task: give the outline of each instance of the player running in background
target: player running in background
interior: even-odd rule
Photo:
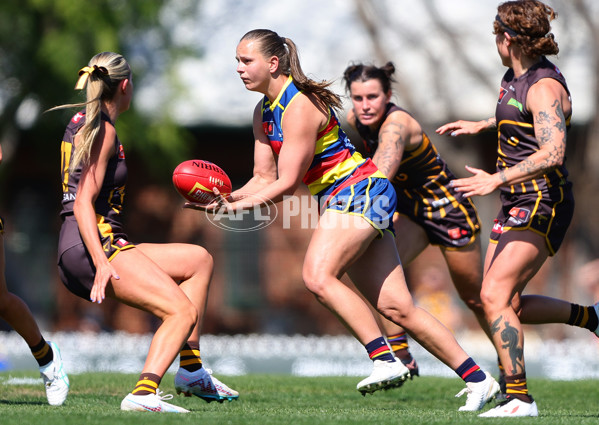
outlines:
[[[52,109],[86,106],[83,110],[74,115],[66,129],[61,148],[62,158],[61,165],[63,194],[58,264],[61,279],[69,290],[82,298],[99,303],[107,296],[151,313],[162,321],[153,338],[142,373],[136,386],[122,401],[120,409],[160,412],[188,412],[166,402],[172,395],[162,396],[158,388],[162,378],[179,353],[180,365],[175,378],[175,389],[188,395],[195,395],[207,401],[238,398],[238,393],[217,380],[202,365],[199,349],[199,333],[213,267],[212,257],[203,247],[189,244],[132,244],[123,231],[121,215],[127,171],[124,151],[114,126],[120,114],[129,109],[133,93],[132,73],[128,63],[120,54],[105,52],[93,57],[87,66],[80,70],[76,89],[87,88],[87,100],[84,104],[60,106]]]
[[[475,134],[487,129],[497,128],[499,138],[497,171],[491,174],[473,167],[466,167],[474,176],[453,181],[453,186],[466,196],[486,195],[499,188],[502,205],[494,224],[485,260],[481,299],[497,353],[504,369],[507,399],[498,406],[479,416],[487,417],[538,416],[537,404],[528,393],[524,355],[524,341],[522,324],[563,323],[586,328],[598,335],[597,305],[583,306],[539,295],[521,295],[527,284],[547,259],[558,251],[573,214],[574,202],[565,162],[566,141],[572,110],[570,95],[564,76],[544,55],[558,54],[558,47],[550,30],[550,23],[557,15],[552,8],[537,0],[502,2],[493,25],[498,52],[504,66],[509,68],[503,77],[495,117],[481,122],[458,121],[441,126],[436,132],[449,135]]]
[[[63,367],[60,351],[55,343],[45,340],[30,310],[23,300],[8,290],[5,278],[4,235],[4,221],[0,216],[0,317],[8,323],[26,342],[39,366],[41,376],[45,386],[47,399],[50,405],[62,405],[67,397],[69,389],[69,379]],[[2,161],[2,150],[0,146],[0,164]]]
[[[334,110],[341,107],[340,98],[328,89],[328,82],[318,83],[306,77],[301,68],[296,46],[291,40],[269,30],[253,30],[242,36],[236,51],[237,71],[246,88],[264,95],[253,112],[254,143],[254,175],[243,187],[234,192],[225,204],[232,212],[264,205],[265,201],[279,202],[292,195],[303,181],[318,200],[322,214],[309,244],[303,267],[303,278],[307,288],[340,320],[365,347],[374,363],[373,374],[357,385],[361,392],[374,391],[383,376],[397,376],[404,380],[410,372],[391,352],[383,337],[372,312],[362,298],[339,279],[345,272],[368,301],[387,318],[402,325],[428,350],[463,378],[467,386],[467,401],[459,410],[479,410],[499,389],[497,382],[487,373],[483,372],[459,345],[450,331],[426,311],[414,305],[406,284],[394,241],[392,217],[395,207],[395,192],[389,182],[369,159],[364,159],[354,148],[340,127]],[[208,210],[217,207],[190,204],[186,206]]]
[[[490,333],[480,301],[480,286],[482,279],[481,247],[479,238],[480,226],[476,210],[471,200],[448,186],[455,177],[416,119],[405,110],[391,102],[394,65],[390,62],[380,68],[373,65],[353,64],[344,71],[344,80],[353,105],[347,116],[347,121],[362,137],[365,147],[366,155],[371,158],[377,167],[392,183],[398,199],[394,220],[394,228],[400,237],[395,240],[400,259],[404,265],[409,264],[430,244],[439,246],[444,257],[454,284],[460,297],[473,312],[484,331],[490,337]],[[412,377],[419,374],[417,363],[409,351],[406,333],[402,328],[383,318],[382,323],[388,341],[395,353],[409,369]]]

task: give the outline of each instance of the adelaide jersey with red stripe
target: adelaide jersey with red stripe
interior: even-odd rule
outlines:
[[[365,159],[357,152],[347,136],[341,128],[338,119],[330,107],[328,113],[328,121],[325,127],[318,132],[313,160],[307,172],[303,178],[303,182],[307,185],[312,195],[319,200],[320,205],[340,190],[355,183],[370,177],[386,178],[370,159]],[[290,76],[275,100],[272,102],[265,96],[262,102],[262,125],[274,152],[278,155],[284,142],[283,123],[286,108],[302,93],[296,86]]]

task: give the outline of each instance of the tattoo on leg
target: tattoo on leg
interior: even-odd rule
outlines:
[[[490,324],[490,331],[492,336],[496,334],[499,330],[499,323],[501,322],[502,318],[502,316],[499,316],[495,321]]]
[[[504,321],[505,328],[501,332],[501,340],[506,343],[500,347],[508,350],[512,365],[511,373],[515,375],[518,371],[518,366],[523,370],[524,368],[523,361],[523,347],[519,346],[519,333],[517,329],[510,325],[509,321]],[[504,317],[500,316],[490,324],[491,336],[495,335],[500,329],[500,324],[503,318]],[[502,365],[507,369],[506,365]]]

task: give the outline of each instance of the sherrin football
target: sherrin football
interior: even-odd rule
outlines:
[[[213,163],[208,161],[196,159],[184,161],[176,167],[173,173],[173,183],[177,191],[189,202],[207,204],[211,202],[214,198],[213,188],[216,187],[222,195],[226,196],[231,193],[232,189],[231,181],[227,175],[220,167]]]

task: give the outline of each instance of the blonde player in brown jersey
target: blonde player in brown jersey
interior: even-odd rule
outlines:
[[[35,319],[26,303],[18,296],[8,291],[5,275],[4,240],[4,220],[0,216],[0,317],[8,323],[27,343],[40,368],[40,373],[45,386],[47,399],[50,405],[62,405],[67,397],[69,389],[69,379],[64,369],[59,349],[54,342],[46,341],[42,335]],[[2,150],[0,146],[0,164],[2,161]]]
[[[362,137],[366,153],[392,183],[398,198],[394,221],[397,232],[396,244],[402,264],[409,264],[430,244],[440,247],[459,296],[474,313],[481,326],[490,338],[490,334],[480,302],[480,286],[482,278],[482,266],[479,219],[474,204],[469,198],[449,187],[449,182],[456,178],[418,122],[410,113],[391,102],[394,65],[390,62],[381,67],[362,64],[352,64],[344,71],[344,78],[353,108],[347,113],[347,121]],[[404,329],[382,318],[381,322],[388,340],[396,355],[410,369],[411,377],[419,374],[417,363],[409,351],[407,337]]]
[[[582,306],[557,299],[536,295],[521,296],[527,284],[539,270],[547,258],[555,254],[563,240],[573,214],[574,203],[571,186],[565,166],[565,150],[572,105],[565,79],[559,69],[544,56],[558,54],[558,47],[550,30],[550,21],[558,16],[552,8],[537,0],[520,0],[500,4],[493,26],[498,52],[503,64],[509,68],[503,77],[495,117],[481,122],[460,121],[449,123],[437,129],[438,134],[475,134],[487,129],[497,128],[499,139],[497,171],[491,174],[473,167],[466,167],[474,176],[453,181],[453,186],[466,196],[485,195],[499,189],[502,207],[494,224],[485,260],[481,299],[497,353],[504,368],[507,398],[498,406],[480,415],[487,417],[538,416],[537,404],[528,393],[524,355],[524,341],[522,324],[563,323],[586,328],[598,335],[598,305]]]
[[[239,394],[216,379],[202,365],[199,349],[199,332],[212,272],[213,262],[211,255],[198,245],[172,243],[158,244],[142,243],[135,245],[129,241],[124,231],[121,217],[127,173],[124,150],[116,132],[115,124],[120,115],[129,109],[133,94],[132,71],[124,57],[111,51],[96,54],[80,72],[76,89],[86,88],[87,100],[84,104],[59,106],[51,109],[86,106],[84,110],[76,113],[67,126],[61,147],[62,159],[61,167],[63,195],[61,216],[62,224],[59,238],[58,267],[61,280],[71,292],[92,302],[101,303],[106,296],[155,315],[161,322],[153,337],[141,375],[134,389],[122,400],[121,410],[184,413],[188,410],[165,402],[173,395],[162,395],[158,387],[165,373],[179,353],[180,366],[175,377],[175,387],[178,392],[197,396],[209,402],[236,399]]]

